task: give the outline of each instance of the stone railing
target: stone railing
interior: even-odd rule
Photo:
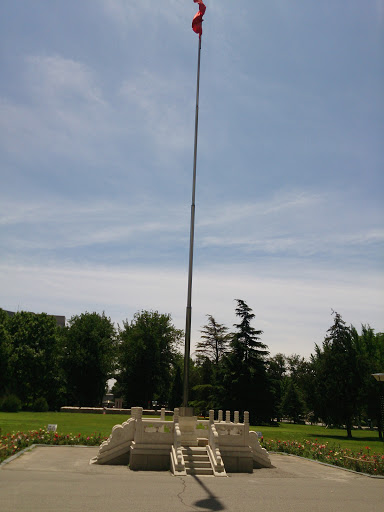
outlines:
[[[179,422],[179,409],[176,408],[174,414],[174,438],[173,445],[171,449],[171,467],[173,474],[186,474],[184,457],[183,456],[181,445],[181,432]]]
[[[161,415],[160,419],[155,418],[151,419],[145,419],[141,416],[143,411],[141,407],[132,408],[132,417],[136,422],[135,442],[145,444],[167,444],[172,445],[173,441],[174,426],[174,422],[165,420],[165,409],[161,409]]]
[[[142,421],[142,429],[145,434],[152,433],[163,433],[167,434],[169,433],[173,433],[174,429],[174,423],[169,421],[154,420],[146,419]]]
[[[208,420],[203,420],[197,419],[196,424],[196,434],[197,438],[203,438],[208,439],[209,437],[210,425],[210,421]]]
[[[218,410],[218,419],[214,421],[214,411],[210,411],[210,422],[214,424],[219,437],[219,445],[222,446],[227,444],[241,446],[248,446],[249,440],[249,412],[245,411],[244,414],[244,422],[240,424],[239,415],[239,411],[235,411],[233,417],[233,421],[231,421],[231,412],[227,410],[225,413],[225,421],[223,417],[223,410]]]
[[[207,449],[210,460],[215,473],[225,473],[225,469],[219,447],[219,436],[214,423],[211,423],[210,427],[209,432],[208,444]]]
[[[259,442],[257,433],[252,430],[249,434],[249,438],[250,446],[252,450],[254,465],[254,467],[272,467],[272,465],[267,450],[261,446]]]
[[[115,425],[112,430],[111,434],[107,440],[100,445],[98,455],[90,461],[93,463],[102,464],[128,464],[129,458],[129,450],[135,435],[135,420],[131,418],[120,425]]]

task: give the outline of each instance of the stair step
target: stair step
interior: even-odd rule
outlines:
[[[185,460],[193,460],[191,459],[198,460],[209,460],[209,458],[207,454],[190,455],[191,454],[183,454]]]
[[[207,452],[207,448],[204,446],[188,446],[186,447],[182,446],[181,448],[183,452],[198,453],[205,453]]]
[[[186,468],[211,468],[211,464],[209,460],[207,461],[185,461],[185,464]]]
[[[214,474],[208,454],[206,446],[188,446],[186,447],[182,447],[182,451],[185,463],[185,468],[188,475],[204,475],[208,476]]]

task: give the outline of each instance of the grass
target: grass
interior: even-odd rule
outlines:
[[[363,430],[356,430],[352,431],[353,439],[347,439],[346,430],[338,429],[329,429],[321,426],[311,425],[300,425],[288,423],[280,423],[280,427],[258,426],[251,427],[252,430],[261,431],[265,440],[296,441],[303,443],[306,440],[313,442],[323,443],[358,452],[369,446],[370,450],[377,453],[384,453],[384,442],[379,439],[377,431]]]
[[[355,430],[353,439],[347,439],[345,430],[335,429],[329,429],[319,426],[298,425],[283,423],[278,427],[254,426],[250,428],[263,433],[263,446],[269,451],[285,452],[293,454],[361,472],[384,476],[384,443],[379,440],[376,432],[365,430]],[[34,443],[58,445],[65,444],[99,446],[104,439],[109,436],[113,426],[128,419],[127,415],[66,413],[36,413],[30,412],[10,413],[0,412],[0,462]],[[57,432],[46,432],[48,424],[57,424]]]
[[[98,432],[103,438],[109,436],[114,425],[124,422],[129,416],[124,415],[67,413],[55,412],[42,413],[26,412],[12,413],[0,412],[0,426],[2,435],[14,432],[22,432],[44,428],[49,424],[58,424],[57,434],[81,434],[86,437]],[[384,454],[384,442],[379,440],[377,432],[366,430],[353,430],[353,439],[347,439],[345,430],[337,429],[327,429],[321,426],[299,425],[288,423],[281,423],[279,427],[257,426],[250,427],[252,430],[261,431],[265,440],[295,441],[302,442],[306,440],[321,443],[326,443],[357,452],[368,447],[374,452]]]
[[[14,432],[23,432],[47,428],[47,424],[57,424],[57,430],[58,434],[76,434],[80,433],[84,436],[88,436],[94,434],[95,432],[100,433],[102,437],[109,437],[113,426],[127,420],[128,416],[123,415],[101,414],[92,414],[49,412],[45,413],[25,412],[12,413],[0,412],[0,426],[2,435]]]

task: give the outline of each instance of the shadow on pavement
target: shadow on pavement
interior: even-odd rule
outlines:
[[[208,510],[215,511],[222,511],[227,510],[217,497],[213,495],[209,488],[205,485],[199,477],[195,475],[192,475],[195,480],[204,490],[207,493],[208,497],[204,499],[193,502],[193,506]]]

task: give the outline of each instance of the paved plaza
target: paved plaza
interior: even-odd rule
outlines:
[[[320,512],[384,512],[384,480],[371,478],[301,459],[280,454],[271,454],[273,468],[254,470],[254,474],[231,474],[226,478],[189,476],[176,478],[169,472],[134,472],[123,466],[106,466],[90,465],[88,461],[98,453],[98,447],[45,447],[39,446],[27,452],[0,468],[0,512],[84,512],[117,512],[124,511],[147,512],[219,511],[240,512],[249,511]]]

